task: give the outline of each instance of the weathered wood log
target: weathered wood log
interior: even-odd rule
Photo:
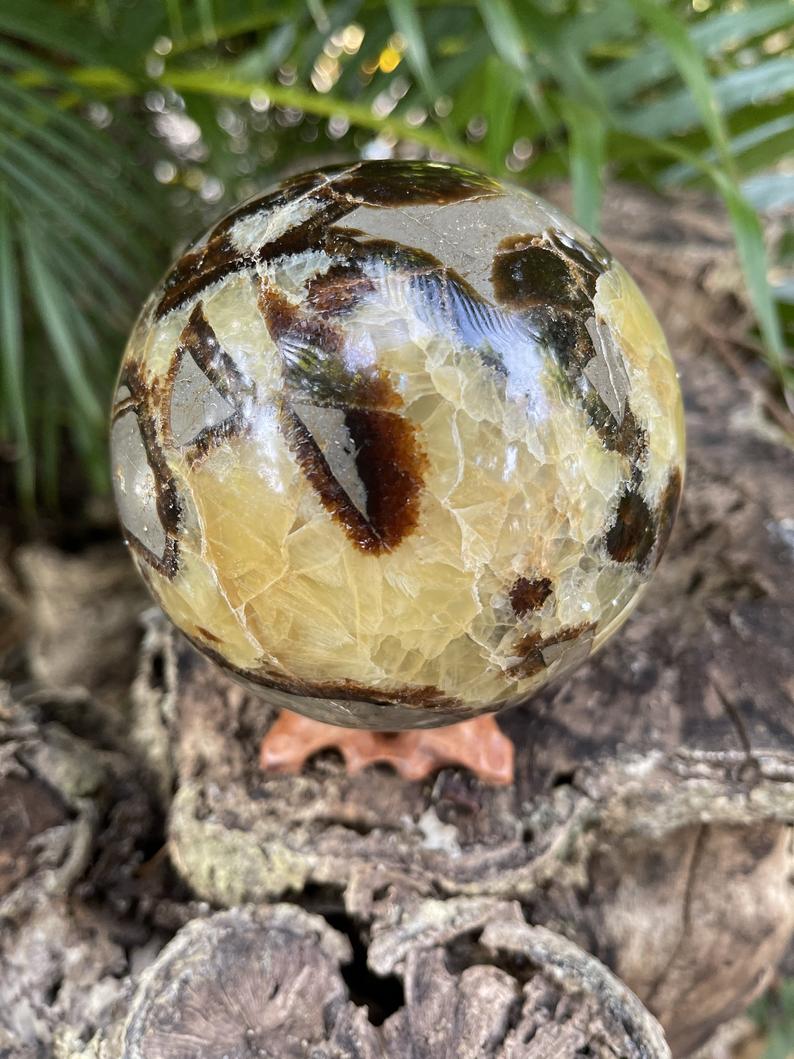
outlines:
[[[520,900],[530,921],[563,932],[611,966],[663,1022],[675,1054],[688,1054],[761,989],[788,945],[793,928],[791,819],[794,811],[794,644],[782,632],[792,627],[794,600],[791,594],[794,454],[761,416],[753,394],[710,350],[713,334],[727,334],[745,312],[735,298],[730,241],[718,218],[700,206],[669,216],[663,203],[627,196],[609,220],[621,229],[609,242],[647,284],[680,363],[688,415],[690,459],[684,508],[669,553],[637,614],[614,643],[566,683],[502,719],[518,750],[515,787],[494,791],[451,769],[426,784],[405,783],[383,768],[348,778],[333,755],[321,755],[297,778],[260,774],[256,762],[256,744],[273,719],[272,709],[235,686],[157,620],[150,627],[137,689],[142,731],[160,766],[163,790],[176,786],[169,810],[171,855],[195,894],[224,906],[289,898],[310,907],[316,899],[351,916],[365,935],[376,933],[393,900],[406,906],[423,895],[487,895]]]
[[[106,771],[94,750],[57,725],[41,725],[34,714],[15,709],[7,698],[7,689],[0,688],[3,698],[0,702],[0,918],[7,920],[17,918],[37,903],[67,891],[86,869],[98,820],[97,798],[106,776]]]
[[[16,688],[0,685],[0,1053],[6,1059],[35,1059],[48,1054],[62,1029],[89,1039],[109,1018],[114,1004],[129,986],[125,978],[164,942],[152,923],[142,923],[141,908],[154,905],[157,879],[139,877],[139,870],[160,821],[126,749],[127,712],[122,705],[135,665],[139,614],[146,601],[120,548],[99,547],[70,557],[52,548],[28,547],[16,556],[25,591],[18,593],[10,576],[0,577],[0,608],[16,615],[15,634],[0,649],[0,663]],[[27,628],[26,665],[19,658],[19,629]]]
[[[29,636],[26,644],[31,675],[39,686],[57,689],[61,700],[68,690],[77,695],[87,690],[100,702],[121,706],[128,701],[129,686],[135,671],[135,657],[141,631],[136,616],[149,603],[145,590],[128,563],[118,562],[118,547],[114,543],[98,546],[68,558],[54,548],[38,545],[30,545],[20,549],[15,558],[20,575],[27,589]],[[104,709],[105,722],[115,723],[123,719],[113,711]]]
[[[109,761],[57,724],[43,722],[41,715],[11,706],[4,688],[0,711],[0,1055],[40,1055],[49,1042],[59,1018],[79,1024],[107,991],[98,984],[107,973],[124,971],[122,950],[77,917],[66,896],[88,869],[108,792]]]
[[[426,783],[407,783],[382,766],[348,778],[335,754],[318,755],[299,778],[261,774],[257,744],[274,717],[271,708],[231,683],[150,612],[128,712],[128,691],[145,600],[119,547],[70,556],[29,548],[17,563],[26,589],[6,610],[14,614],[13,678],[27,708],[3,706],[0,792],[0,1052],[26,1059],[57,1043],[61,1056],[182,1055],[234,1055],[235,1039],[211,1042],[225,1002],[209,978],[214,940],[227,930],[231,953],[248,951],[259,999],[279,980],[278,994],[246,1016],[253,1032],[301,1026],[302,971],[289,958],[292,943],[316,971],[309,981],[327,1017],[317,1031],[317,1055],[465,1055],[459,1039],[434,1030],[493,1033],[493,1055],[548,1056],[587,1046],[593,1055],[664,1055],[653,1022],[614,974],[662,1021],[675,1055],[686,1055],[760,991],[790,942],[793,926],[794,712],[792,449],[762,410],[763,392],[731,340],[748,326],[730,239],[720,215],[700,200],[665,203],[625,189],[607,210],[605,240],[638,276],[657,307],[682,370],[691,445],[684,509],[665,560],[641,607],[617,639],[573,678],[501,720],[518,749],[516,784],[510,789],[485,788],[465,772],[448,769]],[[157,1022],[159,982],[188,966],[202,967],[213,1018],[201,1043],[185,1052],[175,1023]],[[18,633],[25,621],[30,629],[27,670],[18,660]],[[278,1036],[271,1036],[272,1055],[289,1055]],[[716,353],[722,349],[741,370],[741,380]],[[210,904],[230,911],[207,920]]]
[[[378,1000],[368,1007],[349,941],[320,918],[291,905],[236,909],[191,922],[169,943],[145,974],[111,1026],[84,1048],[64,1034],[58,1052],[66,1059],[172,1059],[176,1056],[205,1056],[334,1059],[483,1059],[570,1059],[585,1054],[602,1059],[665,1059],[670,1055],[659,1026],[638,1001],[601,963],[567,940],[546,929],[525,924],[518,906],[483,899],[427,903],[416,918],[407,920],[379,939],[378,966],[400,993],[400,1007],[382,1017],[373,1016],[382,1006]]]

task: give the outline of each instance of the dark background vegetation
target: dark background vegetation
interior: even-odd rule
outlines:
[[[300,0],[0,0],[0,281],[0,463],[4,496],[29,517],[60,511],[83,518],[81,502],[107,493],[105,408],[127,330],[144,296],[172,257],[213,218],[282,175],[332,160],[391,155],[457,159],[534,188],[549,180],[570,179],[577,218],[596,231],[605,179],[642,182],[662,191],[684,185],[706,187],[722,197],[731,219],[758,327],[747,348],[768,363],[767,387],[777,402],[791,404],[794,369],[786,351],[794,317],[794,288],[790,271],[794,233],[766,249],[757,211],[787,212],[794,201],[794,6],[790,0]]]

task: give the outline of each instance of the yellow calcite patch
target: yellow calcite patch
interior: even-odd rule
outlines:
[[[584,658],[623,621],[662,553],[680,490],[685,450],[678,382],[661,330],[629,275],[581,231],[539,200],[451,167],[396,164],[383,171],[373,164],[296,180],[222,222],[175,268],[144,310],[124,357],[111,437],[115,478],[127,539],[156,599],[193,642],[265,695],[320,719],[365,727],[432,726],[517,703]],[[131,500],[155,475],[159,534],[150,534]]]

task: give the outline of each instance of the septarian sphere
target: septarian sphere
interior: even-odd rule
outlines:
[[[604,248],[553,207],[535,197],[459,167],[421,162],[367,162],[302,174],[235,209],[183,255],[147,302],[130,338],[113,403],[111,439],[115,494],[126,539],[153,595],[173,621],[201,651],[278,704],[338,725],[391,729],[440,725],[515,704],[592,654],[625,619],[665,548],[682,486],[684,440],[678,379],[659,326],[631,278]]]

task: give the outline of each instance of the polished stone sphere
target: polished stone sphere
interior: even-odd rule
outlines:
[[[530,194],[461,168],[432,162],[361,162],[303,174],[236,208],[179,259],[143,308],[126,349],[113,404],[111,439],[114,490],[126,541],[157,602],[198,648],[268,699],[315,718],[349,726],[387,729],[436,726],[516,704],[591,655],[622,623],[650,578],[668,539],[682,487],[684,448],[682,408],[676,373],[658,323],[631,278],[606,250],[556,209]]]

